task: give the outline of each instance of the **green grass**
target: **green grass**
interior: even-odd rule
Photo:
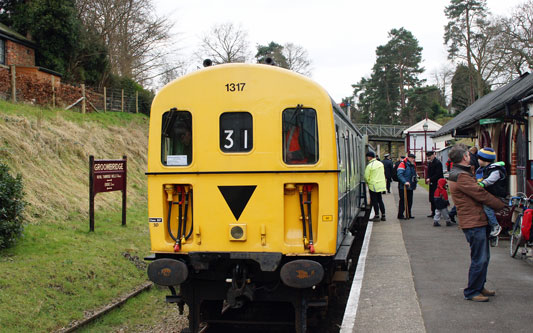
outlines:
[[[153,286],[150,290],[139,295],[131,299],[119,308],[114,310],[84,327],[79,330],[79,332],[124,332],[150,332],[152,327],[162,322],[164,318],[176,316],[177,306],[173,304],[169,304],[165,302],[165,296],[169,294],[168,289]]]
[[[127,122],[133,122],[139,124],[144,124],[148,125],[149,117],[143,114],[137,114],[125,112],[92,112],[84,114],[79,112],[55,108],[42,108],[24,104],[14,104],[0,99],[0,110],[7,115],[11,115],[22,116],[39,120],[39,121],[46,120],[52,121],[59,118],[76,123],[92,122],[100,124],[104,127],[117,126],[117,124],[123,124]]]
[[[0,161],[9,164],[13,173],[22,173],[26,200],[31,204],[27,208],[23,237],[11,248],[0,251],[0,332],[51,332],[66,326],[73,321],[83,319],[88,311],[95,311],[112,302],[115,298],[128,293],[147,280],[146,270],[137,268],[134,263],[125,257],[124,252],[141,259],[149,254],[150,241],[147,222],[146,163],[148,117],[143,115],[123,113],[93,113],[84,115],[71,111],[43,109],[21,104],[12,104],[0,99]],[[88,209],[88,157],[92,153],[97,158],[119,158],[124,154],[128,156],[128,201],[127,226],[121,226],[121,192],[103,193],[96,195],[95,233],[89,232]],[[132,331],[158,321],[175,307],[164,303],[165,290],[153,288],[91,325],[89,331]]]
[[[429,190],[429,185],[425,183],[426,182],[422,179],[420,179],[417,185],[418,186],[419,186],[427,190],[428,192]]]
[[[66,325],[74,319],[82,319],[86,310],[97,309],[119,295],[127,293],[146,280],[146,272],[137,268],[134,264],[122,255],[126,252],[142,258],[149,253],[149,238],[147,222],[147,213],[145,208],[135,208],[129,210],[127,227],[121,226],[121,211],[103,212],[96,215],[94,233],[89,232],[88,220],[73,220],[68,224],[62,223],[54,224],[42,223],[38,226],[28,225],[24,233],[24,238],[13,248],[0,252],[0,270],[2,274],[0,280],[0,326],[3,332],[29,331],[40,332],[52,331]]]

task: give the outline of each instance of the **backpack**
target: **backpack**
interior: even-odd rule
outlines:
[[[400,160],[400,162],[396,162],[393,167],[391,177],[393,181],[398,182],[399,182],[398,175],[397,176],[397,171],[398,167],[401,162]]]
[[[529,241],[533,238],[531,236],[532,227],[533,209],[526,209],[524,213],[522,219],[521,231],[522,237],[525,241]]]

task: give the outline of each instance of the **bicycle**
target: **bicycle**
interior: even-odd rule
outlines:
[[[510,256],[515,258],[518,251],[521,246],[522,250],[521,256],[523,257],[527,255],[529,246],[530,248],[533,244],[533,240],[526,241],[522,236],[522,219],[525,211],[530,208],[533,203],[533,199],[522,196],[512,196],[509,202],[509,206],[514,206],[523,209],[518,215],[510,232]]]

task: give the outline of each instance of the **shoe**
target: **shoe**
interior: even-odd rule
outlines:
[[[485,288],[483,288],[483,290],[481,292],[482,295],[485,296],[495,296],[495,291],[493,290],[489,290]]]
[[[408,217],[411,219],[412,219],[416,218],[413,216]]]
[[[433,214],[431,214],[426,217],[431,218],[432,218],[436,215]]]
[[[433,225],[435,227],[440,227],[441,226],[438,222],[434,222]]]
[[[399,220],[403,220],[406,218],[403,216],[399,216],[398,214],[397,219]]]
[[[379,222],[380,221],[380,217],[376,215],[372,220],[372,222]]]
[[[454,224],[452,222],[448,221],[446,221],[446,226],[453,226]]]
[[[381,220],[382,221],[386,221],[386,219],[385,215],[382,215]]]
[[[453,223],[457,223],[455,219],[455,218],[454,214],[452,217],[452,215],[448,216],[450,217],[450,221]]]
[[[499,235],[502,229],[500,225],[495,226],[491,227],[491,229],[490,236],[495,237]]]
[[[471,298],[467,298],[467,300],[470,300],[476,302],[488,302],[489,300],[489,298],[488,297],[481,294],[479,294]]]

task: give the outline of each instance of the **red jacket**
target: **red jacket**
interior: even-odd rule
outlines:
[[[441,197],[445,200],[447,201],[449,200],[447,191],[446,187],[447,183],[446,179],[442,178],[441,177],[438,181],[438,185],[437,188],[434,193],[434,198],[438,198]]]
[[[450,205],[448,200],[449,200],[447,191],[446,186],[447,182],[445,178],[440,178],[437,184],[438,184],[437,188],[434,193],[434,199],[435,207],[438,209],[443,209]]]

